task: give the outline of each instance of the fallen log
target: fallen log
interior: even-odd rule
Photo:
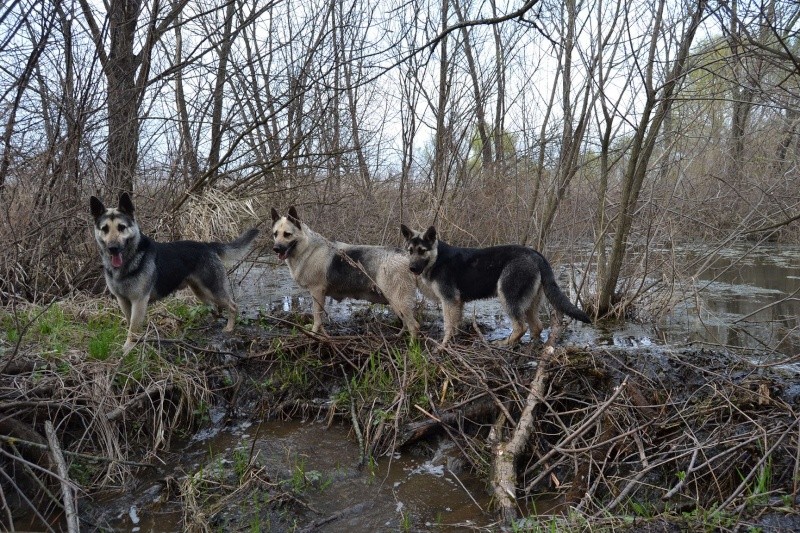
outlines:
[[[491,482],[498,513],[504,523],[511,525],[519,516],[516,496],[517,486],[517,461],[528,445],[535,421],[534,412],[545,396],[551,377],[551,368],[556,358],[555,345],[561,335],[561,314],[554,310],[551,314],[551,329],[547,342],[541,351],[536,372],[530,384],[524,408],[508,439],[504,439],[503,431],[500,424],[496,424],[493,433],[496,442],[493,447],[493,472]]]

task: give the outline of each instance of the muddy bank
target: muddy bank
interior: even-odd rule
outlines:
[[[46,326],[16,351],[0,378],[0,399],[4,508],[0,520],[19,529],[61,529],[64,515],[59,490],[63,481],[27,465],[53,468],[44,436],[44,420],[52,420],[69,465],[70,483],[79,488],[80,522],[90,528],[151,531],[200,530],[455,530],[500,528],[493,482],[499,446],[513,436],[526,409],[549,331],[509,351],[489,343],[508,334],[506,319],[493,302],[465,311],[464,331],[447,351],[436,351],[442,332],[438,312],[429,305],[422,310],[424,342],[412,345],[396,336],[401,324],[386,308],[349,302],[329,304],[329,339],[308,334],[310,301],[269,264],[242,296],[245,320],[231,337],[219,334],[221,323],[195,305],[153,308],[154,330],[148,343],[126,358],[114,350],[120,339],[118,310],[89,305],[76,312],[76,321],[83,329],[88,320],[93,340],[111,331],[109,352],[97,351],[88,339],[74,339],[57,349]],[[518,516],[510,528],[623,528],[744,530],[751,525],[769,531],[794,530],[798,506],[800,369],[777,354],[659,345],[659,335],[647,324],[585,326],[569,323],[548,363],[548,378],[529,422],[530,435],[514,464],[516,477],[511,494]],[[12,341],[4,339],[4,354],[12,353]]]
[[[86,521],[112,527],[226,529],[365,531],[492,529],[499,527],[493,508],[490,483],[497,434],[512,429],[522,411],[542,344],[534,341],[512,351],[491,347],[478,332],[463,335],[457,347],[439,354],[392,337],[398,325],[375,316],[351,322],[329,339],[318,339],[289,326],[295,315],[261,316],[260,320],[205,355],[221,384],[210,417],[193,436],[159,457],[167,462],[120,499],[93,503],[85,499]],[[746,359],[706,350],[591,348],[569,345],[558,353],[543,404],[535,413],[533,435],[517,465],[519,480],[515,494],[523,524],[541,514],[540,523],[574,527],[601,522],[616,528],[651,523],[670,528],[717,528],[730,531],[752,526],[779,531],[791,526],[798,503],[796,489],[800,396],[796,366],[757,367]]]

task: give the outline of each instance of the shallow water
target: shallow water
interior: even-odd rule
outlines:
[[[169,532],[181,530],[182,511],[174,504],[155,512],[152,503],[160,499],[164,491],[157,480],[170,476],[179,478],[201,469],[230,468],[230,458],[234,450],[254,451],[258,463],[265,465],[266,472],[272,479],[291,479],[301,472],[308,484],[298,491],[303,504],[321,519],[339,514],[336,519],[317,527],[314,531],[400,531],[404,520],[412,521],[416,528],[436,526],[444,529],[488,525],[492,516],[487,513],[489,498],[484,484],[480,479],[452,464],[458,454],[453,445],[442,440],[431,459],[399,452],[392,457],[382,457],[365,467],[358,466],[358,453],[348,429],[338,424],[327,425],[321,422],[273,421],[259,425],[250,421],[240,421],[232,425],[196,434],[173,460],[140,481],[140,489],[133,494],[112,497],[106,504],[111,515],[105,518],[115,530]],[[218,516],[219,527],[241,527],[242,510],[232,506]],[[283,527],[261,523],[265,530],[282,531]]]
[[[683,263],[682,269],[693,274],[687,281],[676,283],[668,311],[650,323],[627,322],[610,324],[586,325],[572,320],[564,336],[564,342],[582,345],[609,345],[635,349],[640,347],[701,345],[752,350],[756,353],[792,357],[800,352],[800,247],[765,244],[754,248],[752,243],[742,243],[718,250],[711,265],[698,272],[691,270],[704,262],[710,251],[702,245],[689,245],[663,250],[651,249],[650,254],[673,255]],[[239,299],[244,313],[254,317],[259,311],[269,314],[278,311],[311,314],[311,300],[307,292],[296,286],[286,266],[267,256],[238,281]],[[481,326],[488,341],[507,337],[512,327],[496,299],[465,304],[464,320],[467,327],[473,320]],[[346,324],[354,312],[369,309],[380,315],[392,316],[386,307],[348,300],[338,302],[328,299],[326,306],[329,320]],[[421,304],[426,309],[423,330],[441,339],[441,316],[435,303],[426,301]],[[568,287],[565,265],[554,264],[554,270],[564,272],[558,283],[564,288]],[[526,333],[523,342],[531,340]]]
[[[436,444],[432,459],[415,456],[411,451],[379,458],[372,467],[358,467],[358,445],[346,427],[315,422],[273,421],[261,423],[245,419],[226,424],[218,411],[216,421],[174,452],[173,473],[162,467],[155,478],[196,471],[218,456],[230,456],[233,449],[252,446],[269,472],[284,480],[299,468],[318,481],[302,493],[303,500],[317,517],[341,515],[316,531],[398,531],[410,520],[412,527],[426,529],[438,524],[444,530],[460,530],[467,526],[487,526],[494,519],[488,510],[489,498],[484,482],[457,466],[458,453],[444,442]],[[669,312],[651,324],[628,323],[585,325],[572,320],[564,333],[563,343],[594,346],[607,345],[629,349],[668,349],[694,344],[751,348],[756,355],[778,350],[778,357],[798,355],[800,306],[795,293],[800,287],[800,248],[767,245],[751,251],[748,244],[720,250],[718,260],[677,290]],[[256,263],[240,275],[236,283],[240,308],[249,317],[279,313],[300,313],[305,324],[310,323],[311,299],[293,283],[287,268],[270,257]],[[181,512],[165,508],[161,513],[143,510],[148,499],[158,498],[161,489],[152,480],[142,479],[135,494],[108,504],[115,514],[112,523],[122,529],[146,531],[175,531],[181,526]],[[465,324],[476,321],[489,341],[506,337],[511,325],[496,300],[469,303],[465,308]],[[327,319],[344,325],[366,310],[381,319],[394,319],[388,308],[351,301],[327,301]],[[441,318],[435,304],[426,301],[423,333],[441,339]],[[689,266],[707,253],[702,247],[685,247],[663,251],[680,257]],[[558,282],[566,288],[566,277]]]

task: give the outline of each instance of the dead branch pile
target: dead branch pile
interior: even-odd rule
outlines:
[[[139,462],[158,456],[175,432],[192,428],[192,416],[223,398],[242,417],[326,418],[349,421],[363,461],[428,439],[449,438],[457,445],[466,464],[484,476],[503,521],[511,522],[544,499],[591,516],[716,508],[731,513],[756,513],[796,499],[800,469],[798,398],[790,396],[796,377],[725,354],[697,351],[591,349],[528,344],[511,351],[491,346],[477,333],[439,352],[432,340],[411,346],[383,323],[365,318],[352,330],[330,328],[331,337],[320,337],[305,330],[290,317],[269,317],[239,330],[223,352],[177,342],[164,349],[133,352],[136,356],[104,361],[89,361],[84,353],[68,352],[58,358],[27,355],[0,375],[1,503],[9,520],[12,508],[33,509],[40,519],[63,512],[61,493],[74,482],[83,489],[119,484]],[[69,479],[51,474],[57,470],[43,428],[51,420],[68,468]]]
[[[309,334],[276,340],[251,352],[250,359],[267,365],[261,368],[274,378],[272,394],[262,395],[260,405],[270,415],[342,417],[353,422],[353,435],[365,455],[385,453],[428,437],[446,435],[458,444],[467,462],[491,480],[495,501],[505,522],[528,514],[531,504],[544,497],[587,515],[660,513],[666,510],[722,509],[730,513],[757,512],[797,498],[800,463],[798,399],[784,394],[797,375],[760,367],[730,354],[691,350],[684,352],[657,350],[637,352],[600,348],[552,348],[530,345],[513,352],[492,347],[478,337],[439,353],[423,348],[419,361],[404,343],[374,332],[321,339]],[[288,361],[299,372],[295,379],[285,375]],[[515,450],[508,464],[509,445]]]
[[[182,428],[189,429],[196,413],[211,404],[212,396],[204,370],[192,354],[179,350],[168,357],[143,350],[135,350],[125,358],[103,361],[89,359],[85,352],[69,351],[56,357],[46,354],[17,354],[13,368],[9,367],[0,376],[0,514],[0,523],[26,525],[18,519],[30,520],[26,529],[47,527],[65,511],[71,523],[75,522],[75,509],[65,508],[67,487],[81,492],[121,486],[131,473],[168,446],[173,435]],[[61,467],[57,469],[59,455],[63,455]]]

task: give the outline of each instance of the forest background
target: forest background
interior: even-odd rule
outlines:
[[[748,238],[799,242],[798,167],[800,104],[800,5],[790,0],[660,0],[656,2],[530,0],[518,3],[462,1],[212,1],[110,0],[106,2],[16,0],[0,7],[0,88],[2,92],[0,152],[0,300],[46,300],[102,284],[88,226],[87,198],[96,193],[112,204],[120,191],[133,191],[145,230],[161,239],[230,237],[249,219],[266,220],[268,207],[297,204],[307,220],[333,238],[364,243],[398,243],[400,221],[419,228],[435,223],[448,240],[462,244],[524,243],[546,251],[554,243],[593,242],[585,269],[597,283],[587,292],[597,314],[618,313],[636,298],[620,281],[644,275],[639,250],[679,240],[703,240],[713,245]]]

